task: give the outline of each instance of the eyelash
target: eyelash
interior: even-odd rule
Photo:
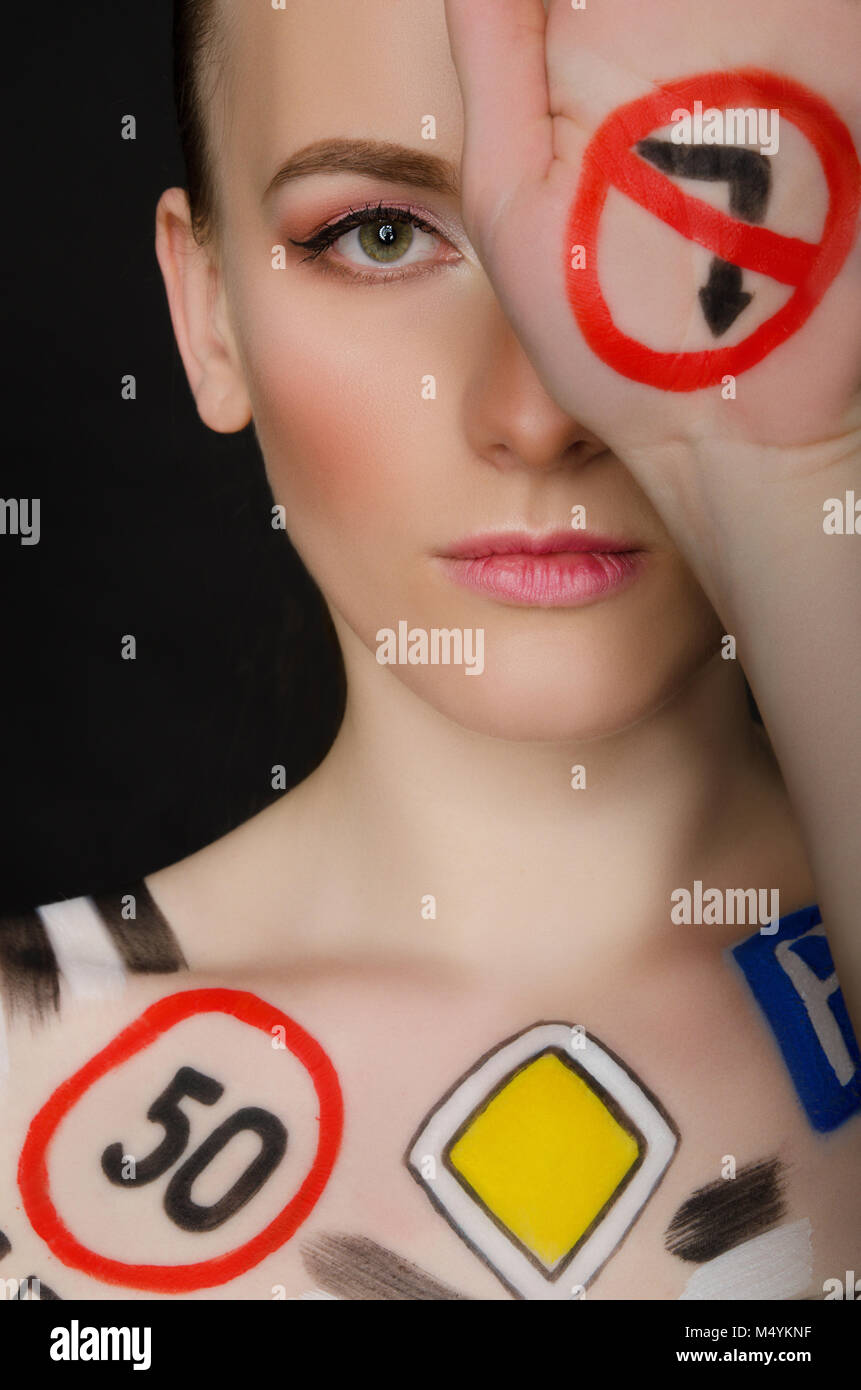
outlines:
[[[366,205],[357,209],[351,208],[341,219],[322,228],[304,241],[289,239],[292,245],[310,251],[309,255],[302,258],[302,263],[324,258],[335,242],[358,226],[389,220],[409,223],[419,229],[451,244],[439,229],[411,208],[393,208],[381,202],[376,205]],[[444,264],[426,264],[421,270],[413,267],[387,273],[364,273],[357,269],[349,270],[331,263],[325,268],[355,281],[367,283],[384,283],[405,278],[411,273],[425,273],[444,268]]]

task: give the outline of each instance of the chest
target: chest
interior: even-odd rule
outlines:
[[[814,1130],[785,1061],[737,971],[706,961],[601,982],[568,979],[502,988],[406,968],[320,970],[219,979],[183,974],[133,982],[115,1000],[67,1009],[37,1030],[15,1030],[3,1100],[0,1223],[7,1245],[0,1274],[7,1281],[35,1275],[60,1297],[258,1299],[636,1298],[821,1296],[824,1281],[850,1270],[861,1232],[855,1189],[861,1147],[852,1117],[828,1134]]]

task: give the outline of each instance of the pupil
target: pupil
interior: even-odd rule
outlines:
[[[408,222],[378,220],[364,224],[359,233],[360,244],[369,258],[379,263],[391,263],[402,259],[412,244],[414,233],[412,226]]]

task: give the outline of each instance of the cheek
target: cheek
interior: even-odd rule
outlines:
[[[370,519],[388,490],[383,464],[392,457],[394,440],[401,432],[393,411],[386,412],[376,392],[370,390],[343,353],[314,351],[315,344],[287,342],[252,364],[255,391],[254,414],[273,492],[294,517],[346,522],[358,513]]]
[[[421,401],[422,360],[427,361],[427,344],[413,341],[408,325],[399,325],[378,305],[371,304],[364,319],[359,306],[348,316],[337,291],[327,290],[287,307],[276,320],[270,303],[261,302],[244,337],[244,355],[256,427],[274,497],[287,508],[288,528],[299,549],[316,552],[325,541],[358,548],[366,538],[385,531],[391,542],[419,506],[409,441],[427,448],[428,427],[434,425]],[[367,299],[380,301],[387,291],[373,286],[366,291]]]

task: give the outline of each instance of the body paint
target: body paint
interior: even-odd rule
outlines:
[[[803,1296],[808,1290],[812,1274],[811,1225],[807,1218],[797,1222],[783,1225],[743,1243],[703,1265],[690,1277],[680,1298],[684,1301],[699,1300],[787,1300]]]
[[[35,1275],[31,1275],[22,1280],[15,1298],[19,1301],[29,1301],[27,1296],[32,1295],[32,1301],[63,1301],[58,1294]]]
[[[164,1209],[172,1221],[183,1230],[197,1232],[217,1229],[254,1197],[281,1161],[287,1146],[287,1131],[277,1116],[259,1107],[243,1107],[217,1127],[173,1175],[164,1194]],[[236,1134],[249,1131],[257,1134],[262,1141],[259,1153],[229,1189],[218,1201],[206,1206],[198,1204],[192,1199],[191,1190],[195,1180]]]
[[[117,893],[95,897],[92,901],[102,918],[127,969],[134,973],[168,973],[187,968],[187,963],[173,931],[152,897],[144,881],[140,880],[125,894]],[[130,895],[135,898],[135,918],[129,919],[123,916],[124,901]]]
[[[643,139],[636,144],[636,151],[664,173],[683,178],[729,183],[729,213],[751,223],[759,223],[763,220],[771,191],[771,164],[769,158],[755,151],[734,146],[678,144],[656,139]]]
[[[0,985],[10,1021],[17,1014],[22,1014],[34,1021],[41,1021],[59,1009],[60,983],[56,958],[41,918],[35,911],[5,917],[0,924]]]
[[[803,326],[842,267],[854,242],[856,218],[861,201],[861,170],[850,132],[830,106],[802,85],[759,69],[703,74],[658,86],[654,91],[617,109],[601,124],[584,153],[580,181],[566,231],[564,274],[569,302],[588,345],[605,362],[623,376],[663,390],[690,391],[720,384],[726,375],[738,375],[756,365]],[[736,345],[703,351],[659,352],[624,333],[614,324],[598,275],[600,222],[612,186],[688,239],[711,250],[722,262],[764,274],[794,290],[788,302]],[[801,131],[817,153],[828,188],[828,208],[821,240],[815,244],[743,222],[684,192],[631,148],[671,122],[677,109],[690,108],[697,99],[710,107],[745,106],[775,108]],[[572,246],[583,246],[584,259],[572,261]]]
[[[220,1098],[225,1088],[216,1080],[190,1067],[182,1067],[147,1112],[147,1118],[162,1125],[166,1133],[155,1151],[135,1163],[134,1174],[126,1173],[124,1144],[110,1144],[102,1154],[102,1169],[109,1181],[128,1190],[148,1184],[165,1175],[181,1158],[185,1159],[172,1175],[164,1194],[163,1208],[174,1224],[186,1231],[214,1230],[228,1220],[254,1196],[279,1164],[287,1148],[287,1131],[275,1114],[257,1107],[243,1107],[218,1125],[190,1156],[184,1157],[191,1128],[180,1103],[185,1097],[210,1106]],[[227,1192],[216,1202],[203,1207],[191,1199],[191,1188],[198,1177],[236,1134],[247,1131],[255,1132],[262,1140],[259,1152]]]
[[[364,1301],[422,1301],[471,1300],[470,1296],[459,1292],[439,1281],[412,1262],[366,1237],[351,1235],[322,1235],[311,1240],[303,1247],[303,1259],[308,1272],[321,1289],[340,1299]]]
[[[625,1236],[661,1180],[678,1144],[678,1132],[658,1101],[608,1049],[566,1023],[538,1024],[493,1049],[456,1083],[424,1121],[405,1156],[409,1171],[457,1232],[518,1298],[578,1298]]]
[[[28,1301],[26,1296],[30,1295],[39,1300],[52,1301],[62,1301],[60,1296],[52,1289],[41,1281],[37,1275],[29,1275],[23,1280],[19,1281],[17,1290],[10,1301]],[[0,1231],[0,1261],[12,1251],[11,1243],[3,1231]]]
[[[734,947],[732,952],[775,1036],[808,1119],[814,1128],[825,1133],[839,1126],[861,1109],[861,1055],[842,996],[817,907],[811,907],[781,918],[778,933],[766,936],[760,933]]]
[[[106,1283],[159,1292],[178,1293],[223,1284],[247,1271],[289,1240],[314,1207],[326,1185],[339,1151],[344,1111],[338,1079],[331,1062],[316,1040],[285,1014],[250,993],[226,989],[199,989],[171,995],[156,1002],[54,1092],[30,1125],[18,1164],[18,1183],[30,1223],[59,1260]],[[179,1023],[202,1014],[224,1014],[265,1034],[268,1043],[275,1026],[284,1040],[284,1051],[302,1066],[316,1095],[319,1118],[317,1141],[311,1165],[290,1200],[262,1230],[235,1249],[198,1262],[181,1264],[128,1263],[107,1257],[83,1245],[68,1227],[52,1200],[48,1161],[53,1138],[67,1115],[98,1080],[155,1042]],[[192,1154],[182,1180],[178,1169],[170,1181],[175,1182],[173,1219],[212,1212],[212,1208],[196,1208],[188,1196],[196,1173]],[[250,1128],[248,1109],[231,1118]],[[211,1134],[209,1159],[219,1144]],[[208,1229],[205,1217],[202,1224],[192,1224],[192,1229]],[[204,1166],[197,1149],[197,1173]],[[167,1169],[158,1162],[161,1177]],[[219,1082],[203,1077],[217,1087]]]
[[[153,900],[143,880],[138,882],[126,893],[63,900],[0,920],[0,1078],[8,1067],[8,1044],[5,1034],[3,1005],[11,1023],[17,1013],[41,1022],[59,1011],[62,996],[84,1000],[115,997],[123,990],[127,973],[166,973],[188,968],[185,959],[171,928]],[[122,915],[123,904],[131,895],[135,900],[136,918],[127,921]]]
[[[637,144],[636,151],[663,172],[685,178],[727,182],[729,186],[730,213],[751,223],[760,223],[764,217],[771,189],[771,160],[757,152],[732,146],[682,145],[647,138]],[[712,336],[723,336],[754,297],[743,290],[743,273],[741,267],[716,257],[711,263],[708,283],[697,293]]]
[[[41,907],[37,910],[51,944],[61,977],[63,992],[76,999],[87,1000],[116,997],[122,993],[125,983],[125,968],[100,917],[89,899],[82,897]]]
[[[777,1158],[742,1167],[732,1179],[718,1179],[696,1190],[678,1209],[667,1230],[665,1244],[669,1252],[684,1260],[701,1263],[711,1260],[777,1224],[784,1216],[786,1211],[782,1188],[783,1166]]]

